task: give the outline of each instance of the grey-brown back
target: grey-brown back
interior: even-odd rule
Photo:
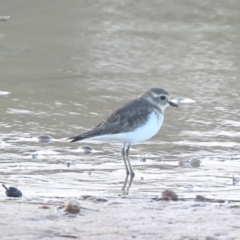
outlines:
[[[157,113],[161,112],[160,108],[148,101],[142,98],[138,98],[129,102],[123,106],[115,110],[112,114],[99,124],[93,129],[89,131],[79,135],[71,138],[72,142],[101,135],[110,134],[115,134],[119,133],[130,132],[142,125],[146,122],[150,114],[154,111]]]

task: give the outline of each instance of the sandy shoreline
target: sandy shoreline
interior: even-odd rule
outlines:
[[[224,239],[240,239],[240,210],[239,205],[231,204],[202,203],[191,201],[184,202],[176,201],[163,201],[157,202],[145,199],[123,199],[119,198],[105,202],[98,203],[87,200],[79,200],[81,206],[94,210],[90,210],[82,209],[80,215],[65,215],[57,209],[61,204],[52,205],[42,204],[31,204],[27,202],[17,202],[13,200],[5,201],[0,202],[1,209],[0,216],[1,239],[96,239],[169,239],[173,240],[188,239],[194,240],[201,239],[211,240]]]

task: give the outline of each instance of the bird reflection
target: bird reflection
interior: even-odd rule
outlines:
[[[128,193],[133,181],[134,177],[134,176],[135,175],[127,174],[125,178],[125,179],[122,189],[123,193]]]

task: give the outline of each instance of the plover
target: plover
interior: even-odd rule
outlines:
[[[70,138],[73,142],[80,141],[86,139],[100,141],[114,142],[123,143],[122,154],[127,174],[128,175],[134,176],[134,172],[129,159],[129,149],[133,144],[147,140],[154,136],[160,129],[162,125],[164,118],[164,111],[169,105],[174,107],[178,107],[178,105],[170,101],[168,92],[161,88],[150,88],[150,89],[141,94],[139,97],[127,103],[123,106],[117,109],[108,117],[91,130]]]

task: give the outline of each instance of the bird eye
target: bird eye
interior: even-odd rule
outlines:
[[[160,98],[161,100],[165,100],[167,98],[165,96],[161,96]]]

